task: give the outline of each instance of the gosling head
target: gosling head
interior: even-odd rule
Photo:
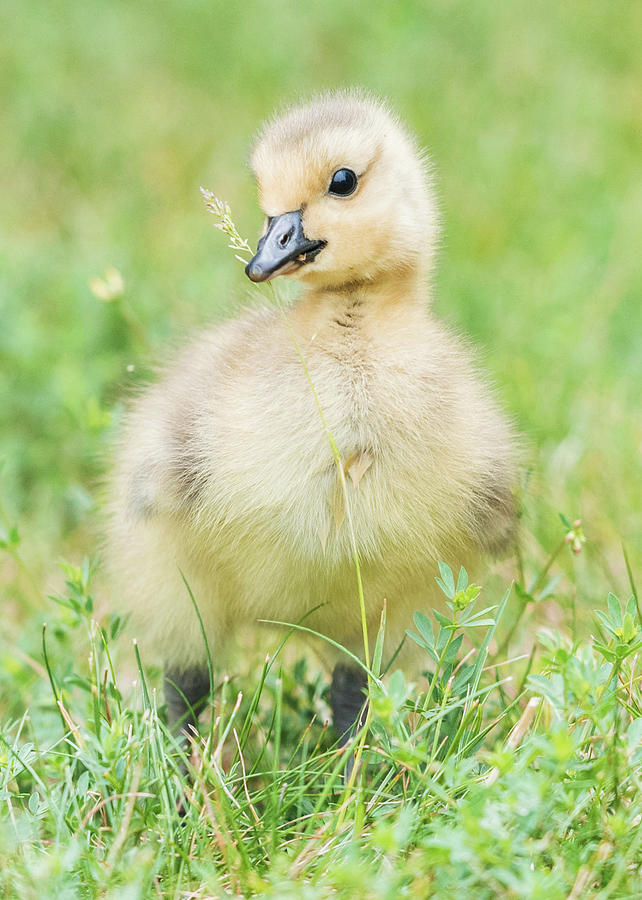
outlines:
[[[435,203],[427,175],[425,160],[415,143],[393,114],[380,102],[363,94],[343,92],[325,95],[307,105],[289,110],[264,127],[250,159],[267,222],[255,255],[245,269],[249,278],[257,283],[285,274],[320,288],[340,288],[363,282],[374,282],[386,274],[425,273],[430,264],[438,233]]]

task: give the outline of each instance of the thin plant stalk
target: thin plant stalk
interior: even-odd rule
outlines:
[[[541,586],[543,581],[551,567],[566,545],[566,541],[564,537],[551,553],[543,568],[536,577],[528,590],[528,593],[532,598]],[[528,599],[521,598],[520,606],[516,617],[502,641],[498,649],[497,656],[502,655],[507,649],[528,606]]]
[[[286,315],[284,306],[273,284],[269,283],[269,287],[274,301],[282,315],[310,388],[325,432],[329,442],[342,491],[348,525],[353,561],[356,575],[366,666],[370,669],[370,654],[362,577],[352,513],[348,495],[343,464],[340,452],[328,424],[304,356],[293,329]],[[229,205],[221,201],[211,192],[201,188],[208,210],[219,220],[215,226],[228,236],[230,248],[234,250],[236,258],[245,265],[247,261],[240,253],[252,253],[249,241],[241,237],[232,219]]]

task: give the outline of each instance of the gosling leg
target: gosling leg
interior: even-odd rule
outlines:
[[[345,746],[364,719],[367,706],[366,692],[367,688],[367,676],[363,670],[358,667],[344,664],[337,664],[334,669],[330,691],[330,704],[332,709],[335,728],[339,736],[340,746]],[[350,757],[346,766],[345,777],[350,777],[354,764],[354,758]]]
[[[177,735],[182,731],[189,733],[191,725],[195,730],[198,716],[210,695],[210,681],[208,669],[199,667],[180,671],[170,669],[166,670],[164,680],[164,692],[167,705],[169,725],[172,732]]]

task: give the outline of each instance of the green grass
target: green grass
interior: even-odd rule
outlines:
[[[612,595],[596,620],[603,637],[580,645],[552,633],[540,639],[539,673],[490,651],[506,610],[510,589],[498,605],[477,609],[477,589],[442,565],[441,577],[450,615],[416,613],[410,637],[423,648],[428,674],[422,687],[407,682],[399,670],[383,681],[379,677],[385,630],[384,620],[372,664],[368,730],[352,740],[359,763],[350,779],[342,779],[348,753],[337,748],[324,723],[327,713],[321,676],[300,659],[294,666],[282,663],[283,641],[271,643],[264,666],[215,681],[210,724],[204,723],[190,759],[165,728],[158,698],[134,648],[138,668],[133,690],[124,691],[114,675],[110,645],[121,626],[112,616],[97,625],[88,564],[66,568],[67,583],[54,619],[43,633],[42,671],[33,690],[33,710],[5,723],[0,734],[0,797],[4,826],[0,833],[0,892],[6,897],[191,897],[260,896],[282,898],[504,897],[508,898],[637,897],[642,859],[642,698],[638,658],[642,637],[635,597],[623,605]]]
[[[13,897],[173,896],[372,897],[631,897],[639,895],[640,717],[637,610],[618,614],[609,590],[627,602],[634,592],[621,544],[626,544],[633,579],[642,562],[642,488],[639,476],[642,303],[642,172],[639,161],[642,7],[637,3],[400,2],[371,5],[266,3],[5,0],[0,10],[3,54],[0,70],[0,572],[0,893]],[[392,674],[374,694],[363,776],[346,792],[336,770],[342,763],[328,729],[324,674],[289,645],[267,673],[243,660],[215,687],[215,715],[221,718],[197,765],[195,793],[176,769],[162,718],[157,672],[149,671],[145,699],[131,646],[108,639],[113,673],[99,629],[116,630],[98,565],[90,592],[83,557],[99,560],[99,483],[124,396],[173,340],[211,320],[233,314],[251,289],[201,204],[201,183],[231,203],[242,234],[255,235],[261,222],[245,158],[259,121],[293,96],[358,83],[388,97],[431,151],[445,226],[433,297],[437,312],[472,339],[530,447],[531,471],[525,493],[523,571],[507,560],[488,578],[478,606],[498,605],[511,578],[517,583],[489,645],[477,707],[425,651],[429,677],[414,687]],[[125,293],[113,303],[99,301],[87,284],[112,265],[123,275]],[[578,556],[568,550],[558,513],[581,520],[587,540]],[[518,746],[511,748],[508,734],[534,696],[544,698]],[[486,629],[467,628],[457,657],[473,667]],[[174,802],[185,791],[187,815],[180,821]],[[233,733],[243,742],[244,775]],[[48,668],[41,643],[45,619]]]

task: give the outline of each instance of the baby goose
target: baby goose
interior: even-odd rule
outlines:
[[[270,307],[252,310],[201,335],[133,405],[125,422],[112,488],[111,559],[121,598],[132,612],[137,631],[159,654],[165,666],[168,707],[172,723],[189,721],[209,691],[204,641],[183,574],[196,600],[215,663],[219,661],[233,633],[263,618],[295,623],[312,610],[303,624],[332,638],[363,658],[364,651],[352,545],[354,539],[361,567],[370,637],[376,635],[383,604],[386,600],[389,648],[395,648],[414,611],[437,603],[433,585],[437,559],[471,566],[482,553],[498,551],[511,541],[515,525],[516,442],[512,432],[461,345],[428,311],[426,285],[438,234],[435,204],[423,157],[404,128],[382,103],[360,94],[338,92],[289,111],[266,125],[250,158],[267,224],[246,273],[256,283],[282,275],[301,281],[304,289],[298,302],[284,313]],[[323,645],[334,665],[331,699],[337,732],[346,735],[363,705],[363,679],[357,666],[347,666],[329,645]],[[345,474],[345,494],[319,409],[340,453]],[[317,397],[298,356],[300,349]]]

